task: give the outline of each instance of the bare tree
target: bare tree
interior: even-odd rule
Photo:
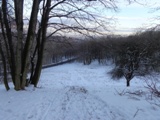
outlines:
[[[124,69],[124,76],[126,79],[126,86],[129,87],[130,86],[130,82],[131,80],[134,76],[134,72],[137,68],[138,70],[139,60],[139,52],[136,48],[132,47],[133,48],[128,47],[127,49],[126,58],[127,59],[126,62]]]
[[[2,0],[1,9],[1,16],[0,20],[3,37],[4,45],[3,51],[7,63],[9,64],[11,72],[12,80],[14,84],[16,90],[26,89],[25,88],[27,75],[31,67],[32,69],[29,83],[32,83],[36,87],[38,83],[41,72],[43,59],[43,55],[46,41],[50,36],[62,34],[64,35],[68,34],[73,35],[76,33],[87,35],[101,34],[102,29],[106,29],[106,25],[108,25],[107,18],[102,17],[97,14],[100,8],[103,7],[103,10],[111,10],[116,11],[117,7],[114,0],[97,0],[95,1],[89,0],[88,1],[84,0],[35,0],[31,2],[32,6],[31,13],[29,19],[28,27],[24,29],[24,23],[23,25],[25,15],[24,14],[24,0],[14,0],[13,5],[6,0]],[[10,6],[14,15],[10,15],[10,10]],[[26,37],[24,37],[25,31],[27,31]],[[16,23],[13,25],[13,21]]]

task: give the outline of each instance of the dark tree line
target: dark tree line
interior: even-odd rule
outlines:
[[[115,68],[110,72],[112,76],[113,79],[118,79],[122,77],[126,77],[126,85],[130,87],[130,82],[133,77],[136,76],[143,76],[149,74],[153,72],[160,72],[160,34],[159,30],[146,30],[148,31],[138,33],[138,34],[127,36],[116,36],[100,37],[88,40],[84,40],[80,42],[78,40],[78,43],[75,37],[74,40],[69,41],[69,39],[65,38],[64,41],[67,40],[69,43],[62,42],[58,43],[56,49],[52,48],[52,50],[48,47],[48,52],[49,50],[52,55],[51,51],[58,51],[56,56],[60,55],[62,59],[65,55],[72,58],[78,56],[80,57],[76,60],[83,63],[86,65],[92,64],[91,63],[96,60],[100,63],[98,64],[104,64],[104,66],[107,60],[112,61],[112,62],[115,66]],[[60,49],[61,50],[62,46],[66,46],[65,50],[64,48],[59,54]],[[58,44],[60,45],[58,48]],[[68,54],[65,53],[68,52]]]

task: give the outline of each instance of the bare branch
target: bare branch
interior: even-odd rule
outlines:
[[[120,92],[115,89],[115,91],[116,91],[118,95],[122,96],[126,94],[126,93],[125,89]]]
[[[63,0],[59,1],[53,1],[52,4],[54,4],[50,7],[50,11],[49,20],[50,18],[49,24],[48,24],[51,29],[51,25],[52,27],[54,31],[53,30],[52,35],[57,32],[65,29],[66,30],[71,30],[79,33],[83,33],[82,31],[90,32],[94,33],[94,32],[102,34],[101,30],[104,29],[102,30],[108,31],[108,27],[105,26],[107,26],[109,22],[107,24],[107,19],[110,20],[107,18],[103,17],[93,12],[93,10],[94,8],[96,12],[97,11],[96,6],[100,7],[100,5],[107,9],[116,11],[117,10],[117,6],[115,5],[115,1],[103,0],[94,1],[92,5],[89,1],[87,2],[83,0],[78,1],[68,0]],[[54,29],[56,29],[58,30],[54,30]],[[94,5],[95,4],[95,7]],[[98,31],[100,32],[97,32]]]
[[[57,3],[50,7],[50,11],[51,10],[61,4],[67,0],[63,0],[58,2]]]
[[[135,118],[140,110],[141,111],[143,110],[141,109],[137,109],[137,110],[134,115],[133,118]]]
[[[144,87],[150,90],[148,91],[152,92],[150,93],[157,97],[160,97],[160,90],[158,88],[156,81],[151,80],[149,81],[146,80],[146,85],[148,85]]]

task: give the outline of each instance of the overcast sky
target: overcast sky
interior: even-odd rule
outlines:
[[[160,8],[160,0],[143,0],[143,3],[142,0],[139,0],[142,4],[133,3],[129,5],[127,4],[129,3],[125,2],[118,3],[119,9],[120,9],[119,12],[115,13],[114,14],[115,18],[117,18],[117,23],[116,28],[118,33],[127,34],[134,32],[135,32],[141,28],[143,29],[146,28],[153,26],[157,23],[160,22],[154,19],[154,18],[159,15],[158,12],[160,12],[160,11],[154,12],[153,13],[153,8],[159,5]],[[147,2],[144,2],[145,1]]]
[[[156,12],[153,12],[152,8],[153,8],[159,5],[160,8],[160,0],[136,0],[140,2],[138,5],[138,3],[134,3],[130,4],[126,1],[128,0],[117,0],[118,2],[116,3],[119,9],[118,12],[113,12],[105,11],[107,12],[102,11],[101,14],[106,16],[107,17],[112,17],[116,18],[116,21],[114,26],[116,26],[113,32],[120,34],[129,34],[135,32],[141,28],[148,28],[154,25],[159,22],[154,19],[156,16],[160,15],[160,11]],[[27,10],[25,14],[29,13],[28,12],[28,10]]]

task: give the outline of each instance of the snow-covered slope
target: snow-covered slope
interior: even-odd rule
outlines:
[[[85,66],[80,63],[72,63],[58,66],[46,69],[43,69],[38,89],[31,86],[24,91],[15,92],[13,88],[7,92],[2,84],[0,87],[0,120],[160,120],[160,106],[158,106],[160,103],[160,99],[158,98],[152,97],[152,101],[149,91],[145,87],[145,78],[133,78],[130,88],[126,88],[125,83],[125,79],[122,79],[119,81],[112,80],[108,73],[111,70],[113,66],[109,65],[99,65],[95,62],[88,66]],[[137,95],[133,93],[140,93]]]

